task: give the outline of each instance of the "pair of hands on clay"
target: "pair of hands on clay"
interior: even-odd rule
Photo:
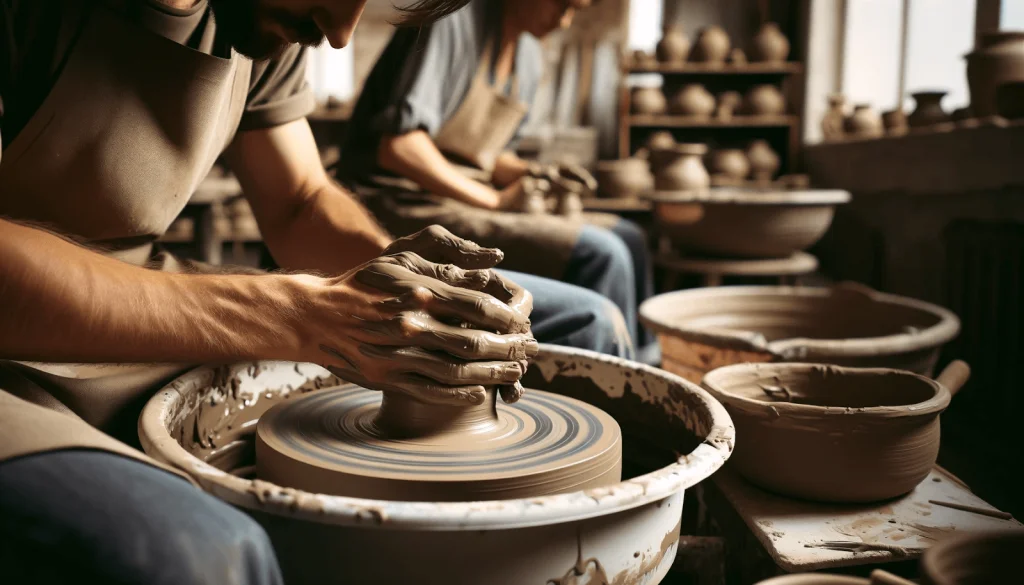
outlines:
[[[423,402],[457,405],[481,404],[485,398],[484,386],[497,386],[504,401],[513,403],[524,393],[519,378],[525,373],[528,359],[536,355],[539,346],[530,331],[531,294],[491,269],[504,258],[500,250],[485,248],[457,237],[439,226],[432,226],[413,235],[394,241],[380,256],[336,278],[327,278],[309,300],[320,320],[312,325],[312,337],[321,362],[342,379],[376,390],[403,392]]]

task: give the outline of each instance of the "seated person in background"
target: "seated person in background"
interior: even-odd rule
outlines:
[[[387,230],[405,234],[435,223],[482,245],[502,248],[507,257],[502,267],[586,287],[613,301],[624,315],[642,360],[656,359],[656,343],[638,323],[636,306],[652,294],[653,286],[645,233],[636,224],[608,214],[585,214],[578,218],[520,213],[524,178],[531,173],[531,165],[511,152],[542,76],[543,62],[539,39],[571,23],[575,10],[589,6],[592,0],[472,0],[466,7],[424,29],[398,29],[369,76],[351,117],[338,176],[358,193]],[[486,183],[470,177],[481,172],[490,179]],[[471,165],[476,173],[467,173],[459,165]]]

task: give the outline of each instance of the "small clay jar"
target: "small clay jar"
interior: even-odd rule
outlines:
[[[654,55],[638,49],[632,52],[632,63],[634,67],[645,68],[653,67],[657,65],[657,60]]]
[[[653,178],[650,172],[648,161],[637,158],[629,158],[621,160],[600,161],[596,164],[595,173],[598,183],[598,195],[607,198],[634,198],[639,194],[653,188]]]
[[[848,136],[856,138],[876,138],[884,135],[884,128],[880,114],[869,105],[864,104],[860,104],[855,106],[852,114],[846,118],[844,125],[844,130]]]
[[[784,97],[778,88],[772,85],[766,84],[756,86],[747,92],[744,103],[744,113],[757,116],[777,116],[785,114],[786,108],[786,102]]]
[[[931,126],[950,121],[949,115],[942,109],[941,102],[947,92],[943,91],[927,91],[923,92],[917,92],[912,95],[916,103],[915,109],[907,118],[908,125],[913,128],[918,128]]]
[[[674,137],[670,132],[663,130],[652,133],[645,143],[648,152],[652,152],[656,150],[670,148],[676,144]]]
[[[660,88],[654,87],[637,87],[632,90],[631,104],[632,112],[638,114],[656,115],[665,113],[667,106],[667,101]]]
[[[752,179],[760,183],[769,183],[778,171],[781,165],[780,157],[771,147],[768,142],[762,139],[758,139],[750,143],[746,151],[746,156],[749,162]]]
[[[547,214],[548,210],[547,203],[547,196],[551,190],[551,183],[544,179],[539,179],[531,177],[523,178],[521,187],[522,191],[518,204],[518,209],[521,213],[539,215]]]
[[[731,43],[727,33],[721,27],[713,25],[702,29],[690,53],[690,61],[720,66],[724,64],[731,48]]]
[[[689,40],[678,25],[665,26],[662,37],[656,47],[656,57],[659,62],[676,64],[685,62],[690,49],[690,42]]]
[[[729,63],[734,66],[741,67],[747,64],[748,60],[746,55],[744,51],[740,48],[733,48],[730,52],[728,59]]]
[[[705,89],[703,85],[697,84],[687,84],[673,98],[669,108],[673,114],[705,119],[711,116],[715,109],[715,97]]]
[[[730,120],[742,103],[742,96],[736,91],[726,91],[718,96],[715,112],[715,118],[721,120]]]
[[[901,107],[896,109],[882,113],[882,121],[886,134],[892,136],[899,136],[907,133],[908,127],[907,117]]]
[[[750,50],[751,61],[780,64],[785,62],[790,52],[790,44],[787,38],[781,31],[777,23],[771,22],[765,22],[752,40]]]
[[[740,184],[747,178],[751,170],[750,163],[742,149],[731,148],[713,150],[710,159],[710,172],[719,184]]]
[[[972,52],[966,56],[967,64],[967,75],[970,92],[972,110],[976,116],[983,118],[997,114],[997,91],[1001,85],[1015,81],[1024,81],[1024,31],[1002,31],[982,34],[978,44]]]
[[[833,94],[828,97],[829,107],[821,121],[821,127],[823,139],[827,141],[841,140],[844,136],[844,125],[846,116],[845,109],[846,100],[844,95],[839,94]]]
[[[655,188],[659,191],[696,191],[705,190],[710,187],[710,177],[702,161],[702,157],[708,152],[705,144],[680,144],[665,152],[669,158],[667,162],[658,172],[655,177]]]

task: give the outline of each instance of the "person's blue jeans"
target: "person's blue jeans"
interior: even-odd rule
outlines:
[[[539,342],[591,350],[633,360],[635,354],[626,320],[615,304],[596,292],[555,280],[512,271],[500,270],[501,273],[531,292],[534,298],[534,307],[531,319],[533,334]]]
[[[281,585],[283,580],[268,536],[254,520],[236,509],[167,472],[135,460],[108,452],[88,450],[61,450],[25,456],[0,463],[0,582],[20,585],[78,583],[100,583],[112,585],[194,585],[214,583],[228,585]]]

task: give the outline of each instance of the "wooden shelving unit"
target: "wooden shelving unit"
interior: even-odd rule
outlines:
[[[802,64],[795,62],[787,62],[782,64],[762,63],[750,63],[742,65],[729,64],[712,66],[701,63],[693,63],[673,64],[661,63],[646,65],[626,64],[627,73],[653,73],[676,74],[705,75],[768,75],[781,76],[799,74],[803,72]]]
[[[677,128],[770,128],[774,127],[787,128],[799,124],[799,117],[794,115],[778,116],[735,116],[729,120],[672,115],[649,115],[627,114],[625,122],[630,127]]]

